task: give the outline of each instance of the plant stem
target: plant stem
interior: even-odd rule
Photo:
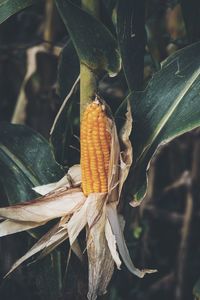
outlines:
[[[43,35],[44,41],[46,41],[50,43],[46,45],[47,49],[48,50],[52,50],[53,47],[51,43],[52,43],[54,38],[55,24],[55,8],[54,1],[52,0],[46,0],[45,7],[45,14],[44,27],[44,31]]]
[[[87,105],[87,104],[91,103],[94,98],[97,88],[97,80],[96,76],[90,69],[90,68],[85,65],[81,63],[80,68],[80,115],[82,116],[83,113]]]
[[[81,118],[86,106],[93,100],[97,90],[97,77],[92,71],[89,67],[81,63],[80,68],[80,116]],[[95,16],[98,17],[99,7],[99,0],[82,0],[82,7],[90,13]]]

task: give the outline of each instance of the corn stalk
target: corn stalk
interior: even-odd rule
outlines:
[[[81,117],[83,113],[87,105],[87,104],[91,103],[96,93],[97,87],[97,75],[86,65],[82,63],[80,65],[80,115]],[[82,7],[90,13],[96,17],[98,17],[99,13],[99,1],[97,0],[82,0]]]

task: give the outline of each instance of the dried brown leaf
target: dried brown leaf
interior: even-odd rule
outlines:
[[[116,240],[109,222],[107,218],[105,226],[105,234],[109,249],[111,253],[113,259],[116,264],[117,268],[120,269],[121,265],[121,260],[120,260],[116,245]]]
[[[33,222],[23,222],[11,220],[6,220],[0,223],[0,237],[1,237],[12,234],[19,232],[25,231],[42,225],[46,222],[37,223]]]
[[[81,184],[81,168],[79,164],[75,164],[77,165],[74,165],[70,168],[69,169],[67,175],[68,173],[68,177],[73,187],[80,186]]]
[[[45,195],[49,193],[53,192],[63,187],[67,189],[74,187],[76,187],[80,186],[81,182],[81,169],[79,164],[75,165],[70,168],[69,169],[67,174],[57,182],[51,183],[44,185],[38,186],[33,188],[34,191],[41,195]]]
[[[108,201],[110,202],[114,201],[118,201],[119,196],[118,195],[119,174],[119,167],[120,149],[119,142],[116,127],[113,121],[112,131],[111,132],[112,137],[111,142],[111,150],[109,166],[108,183]]]
[[[95,300],[98,295],[102,295],[106,293],[107,287],[111,279],[114,269],[114,263],[106,240],[105,233],[106,214],[105,213],[105,201],[102,209],[102,204],[99,203],[103,201],[101,194],[98,198],[98,194],[91,194],[92,200],[91,204],[88,208],[87,213],[88,231],[87,250],[89,266],[89,285],[88,300]],[[104,199],[106,198],[104,194]]]
[[[3,208],[0,208],[0,215],[2,218],[20,221],[31,222],[38,222],[36,223],[46,222],[52,219],[74,213],[79,207],[81,207],[85,200],[85,197],[80,188],[73,188],[75,189],[57,191],[48,195],[44,196],[32,201],[24,203]]]
[[[67,225],[68,232],[69,236],[70,245],[72,246],[74,242],[77,238],[82,229],[86,226],[87,222],[86,216],[86,212],[88,204],[88,200],[87,198],[84,204],[83,204],[81,208],[74,213]]]
[[[56,246],[68,238],[68,236],[66,228],[59,228],[58,224],[57,224],[38,241],[27,253],[14,263],[10,270],[5,276],[6,277],[11,273],[24,262],[31,257],[41,251],[46,248],[51,247],[56,244]]]
[[[119,185],[119,196],[120,196],[123,186],[124,183],[128,175],[130,168],[132,164],[133,156],[132,146],[129,138],[132,130],[132,116],[130,104],[128,101],[127,105],[126,120],[123,127],[122,128],[119,135],[123,150],[122,148],[122,151],[120,157],[120,166]]]
[[[78,240],[76,239],[71,246],[71,249],[74,253],[80,260],[82,263],[83,261],[83,254],[80,247]]]
[[[137,276],[141,278],[143,278],[145,274],[149,273],[153,273],[157,271],[155,270],[150,270],[146,269],[144,270],[140,270],[133,265],[128,249],[125,242],[123,233],[120,224],[117,212],[116,203],[109,203],[106,208],[107,208],[107,216],[111,226],[113,232],[115,236],[119,252],[126,266],[129,270],[132,273]]]

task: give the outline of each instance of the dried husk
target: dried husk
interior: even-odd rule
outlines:
[[[64,216],[68,214],[72,214],[85,202],[85,197],[80,188],[67,189],[63,188],[60,190],[56,190],[56,191],[32,201],[19,204],[3,208],[0,208],[0,217],[7,219],[18,221],[28,222],[32,222],[41,224],[41,222],[47,222],[52,219]]]
[[[119,134],[121,145],[122,143],[123,150],[120,154],[120,164],[119,183],[119,197],[121,196],[121,192],[125,181],[128,175],[133,159],[133,152],[131,143],[129,137],[131,133],[132,129],[132,122],[133,124],[131,109],[130,103],[128,101],[127,106],[126,119],[124,125],[121,130]]]
[[[4,221],[0,223],[0,237],[1,237],[12,234],[20,232],[30,230],[28,229],[36,228],[36,227],[44,225],[47,222],[40,222],[42,223],[34,222],[30,222],[16,221],[7,219],[7,220]]]
[[[106,204],[105,200],[107,195],[95,194],[91,194],[92,201],[90,206],[87,210],[87,219],[88,227],[87,231],[88,235],[87,242],[87,249],[89,269],[89,283],[88,300],[95,300],[97,297],[106,293],[107,286],[112,276],[114,269],[114,262],[111,255],[106,238],[105,233],[106,215],[105,210]],[[102,202],[105,203],[102,208]]]
[[[5,276],[6,277],[11,273],[19,266],[25,261],[34,255],[46,248],[47,250],[50,246],[53,250],[55,247],[54,248],[55,244],[57,246],[61,243],[68,238],[68,234],[66,228],[61,227],[60,229],[59,224],[57,224],[40,239],[28,252],[13,264],[13,265],[9,271]]]
[[[123,233],[123,231],[121,227],[115,203],[109,203],[106,208],[106,213],[112,229],[112,231],[115,236],[119,252],[126,266],[129,270],[132,273],[137,276],[141,278],[143,278],[145,274],[149,273],[153,273],[157,271],[155,270],[148,269],[142,270],[140,270],[133,265],[129,252],[128,248],[127,248]]]
[[[117,245],[115,236],[112,231],[112,229],[109,222],[107,218],[106,217],[105,230],[105,234],[109,249],[113,259],[116,265],[119,270],[121,269],[121,262],[117,249]]]
[[[106,212],[109,223],[111,227],[112,233],[115,237],[116,243],[120,254],[126,266],[129,270],[131,272],[135,275],[141,278],[147,273],[152,273],[157,270],[140,270],[136,268],[133,264],[127,247],[124,238],[122,225],[119,219],[120,218],[117,209],[123,186],[125,181],[127,177],[132,163],[133,157],[132,145],[129,139],[132,129],[132,116],[131,109],[129,101],[127,105],[126,119],[124,125],[121,130],[119,136],[121,145],[123,149],[120,154],[119,180],[118,195],[118,200],[108,203],[106,207]],[[116,260],[116,253],[112,251],[113,259]]]
[[[52,183],[40,186],[34,187],[33,190],[37,192],[37,193],[41,195],[45,195],[51,192],[58,190],[58,189],[63,187],[66,189],[67,189],[80,186],[81,184],[81,169],[79,164],[75,165],[70,168],[69,169],[67,174],[57,182]]]

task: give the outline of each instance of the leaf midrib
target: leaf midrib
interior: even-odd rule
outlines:
[[[33,185],[33,186],[37,186],[41,184],[40,183],[35,177],[32,172],[28,170],[21,160],[14,154],[5,146],[2,144],[0,144],[0,151],[1,151],[17,166],[21,171],[29,180]]]
[[[145,154],[152,145],[160,133],[167,123],[170,118],[173,114],[183,98],[187,93],[190,88],[196,80],[200,74],[200,66],[194,73],[192,77],[188,80],[187,81],[184,88],[183,89],[176,98],[176,99],[173,104],[165,114],[156,127],[154,131],[150,137],[148,139],[143,151],[140,156],[140,158]]]

